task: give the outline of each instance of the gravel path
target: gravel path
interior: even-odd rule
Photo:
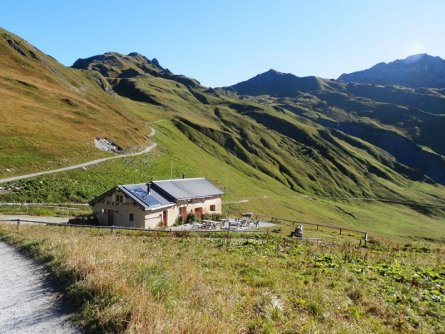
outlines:
[[[16,215],[6,215],[0,214],[0,223],[6,221],[19,219],[24,220],[37,221],[41,222],[54,223],[65,223],[67,222],[69,218],[64,217],[44,216],[19,215],[15,214]],[[28,223],[22,222],[23,224],[27,224]],[[10,222],[14,224],[16,223],[14,222]]]
[[[38,334],[43,333],[47,334],[52,333],[63,334],[80,333],[68,320],[70,313],[62,309],[58,301],[58,296],[55,292],[47,274],[37,265],[31,260],[17,252],[17,250],[1,241],[0,244],[0,334],[25,334],[29,333]]]
[[[156,143],[152,143],[143,150],[135,153],[123,154],[115,156],[104,158],[99,159],[75,165],[61,168],[52,170],[34,173],[6,178],[0,179],[0,184],[34,177],[48,174],[52,174],[60,172],[83,168],[101,163],[110,160],[136,156],[144,154],[152,151],[157,145]],[[150,137],[155,135],[155,129],[151,127],[151,132],[148,136]]]

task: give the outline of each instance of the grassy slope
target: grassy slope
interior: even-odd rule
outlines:
[[[145,136],[148,130],[140,118],[130,112],[121,104],[115,102],[120,98],[105,94],[94,80],[98,75],[66,68],[17,37],[0,29],[0,102],[1,106],[0,117],[2,125],[0,129],[0,176],[20,175],[26,172],[59,167],[106,155],[94,148],[93,141],[94,137],[106,137],[125,148],[132,148],[143,145]],[[15,49],[9,45],[8,40],[15,44]]]
[[[258,171],[234,156],[227,155],[226,151],[216,145],[212,154],[206,152],[200,146],[188,141],[186,136],[173,125],[169,120],[152,124],[158,131],[154,139],[160,146],[152,155],[124,159],[120,161],[109,162],[84,170],[80,170],[14,183],[23,189],[17,194],[3,195],[4,201],[28,201],[57,202],[74,201],[83,202],[118,184],[144,182],[151,179],[170,178],[170,166],[172,166],[172,177],[181,177],[182,173],[186,173],[188,177],[206,176],[225,191],[224,201],[229,203],[248,199],[248,203],[229,204],[225,205],[226,212],[238,213],[251,211],[300,221],[333,225],[349,226],[369,231],[373,238],[385,238],[399,240],[433,240],[437,242],[444,242],[445,226],[438,213],[433,211],[430,215],[414,210],[409,206],[358,201],[342,201],[294,192],[280,182]],[[283,225],[283,234],[287,234],[292,227]]]
[[[139,236],[135,233],[115,233],[44,227],[22,226],[19,231],[13,226],[0,225],[0,238],[16,244],[33,256],[43,261],[63,285],[67,302],[78,308],[78,315],[73,319],[89,333],[115,332],[144,333],[312,333],[317,332],[340,333],[387,333],[392,332],[441,333],[445,331],[442,319],[445,315],[445,270],[442,250],[411,246],[358,249],[347,244],[339,246],[321,246],[291,243],[273,237],[255,242],[230,239],[161,238],[154,236]]]

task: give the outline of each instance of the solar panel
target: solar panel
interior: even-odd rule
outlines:
[[[203,178],[198,178],[194,179],[183,179],[159,181],[153,181],[149,193],[147,184],[126,185],[118,186],[120,188],[147,208],[154,208],[169,205],[173,205],[174,203],[165,198],[159,191],[169,194],[172,197],[177,200],[218,196],[223,194],[223,192],[207,180]]]

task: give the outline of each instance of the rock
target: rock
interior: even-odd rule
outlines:
[[[156,58],[154,58],[151,60],[152,64],[153,64],[158,67],[162,69],[162,67],[159,62]]]
[[[17,51],[21,55],[26,57],[26,53],[24,51],[19,45],[19,44],[15,42],[15,41],[11,39],[7,39],[7,41],[10,47]]]
[[[110,141],[109,139],[105,138],[96,138],[95,137],[94,142],[95,147],[103,151],[108,152],[112,152],[121,154],[123,152],[122,148]]]

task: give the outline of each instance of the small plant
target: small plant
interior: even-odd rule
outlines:
[[[312,302],[307,305],[308,312],[309,311],[312,315],[316,316],[320,316],[322,313],[322,309],[320,305],[314,302]]]
[[[201,218],[200,218],[193,213],[191,213],[187,215],[186,222],[187,224],[191,224],[195,222],[198,222],[198,224],[201,220]]]
[[[184,224],[184,219],[182,217],[178,217],[175,221],[174,226],[179,226]]]
[[[361,290],[357,289],[359,288],[355,288],[348,292],[348,296],[352,301],[357,302],[361,300],[363,296]]]
[[[356,307],[350,307],[349,310],[349,314],[350,318],[356,320],[360,319],[361,316],[360,313]]]
[[[222,216],[221,214],[217,213],[208,213],[204,215],[203,215],[202,219],[206,220],[210,220],[217,221],[221,220]]]

